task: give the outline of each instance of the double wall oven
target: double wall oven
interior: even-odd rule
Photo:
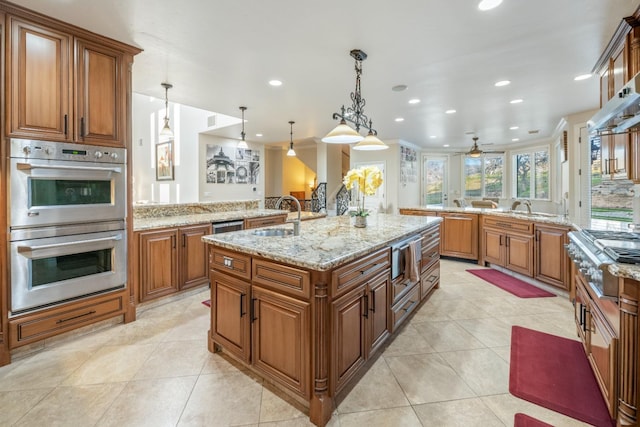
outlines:
[[[10,143],[9,174],[9,195],[11,311],[14,315],[94,294],[124,288],[127,278],[126,219],[126,150],[121,148],[13,139]]]

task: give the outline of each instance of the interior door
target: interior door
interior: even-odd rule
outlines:
[[[448,186],[448,157],[444,156],[434,156],[424,155],[423,160],[422,176],[423,176],[421,201],[423,206],[430,207],[443,207],[447,206],[448,196],[447,192]]]

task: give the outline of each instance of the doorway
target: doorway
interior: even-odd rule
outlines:
[[[422,165],[422,187],[421,204],[426,207],[446,207],[448,202],[448,157],[444,156],[436,156],[424,155]]]

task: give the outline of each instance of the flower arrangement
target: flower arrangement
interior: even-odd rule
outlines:
[[[365,208],[365,195],[373,196],[383,181],[381,171],[375,166],[363,166],[365,167],[356,168],[349,170],[344,178],[343,182],[346,188],[350,190],[356,186],[359,192],[362,193],[361,201],[358,201],[356,211],[352,213],[352,216],[366,217],[369,213]]]

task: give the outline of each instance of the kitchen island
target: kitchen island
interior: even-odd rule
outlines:
[[[283,234],[292,227],[287,224],[276,228],[240,231],[202,237],[208,243],[211,286],[211,328],[208,335],[209,351],[223,351],[306,406],[312,423],[322,426],[328,422],[337,403],[348,391],[350,385],[365,372],[370,363],[407,318],[439,284],[439,218],[379,214],[369,217],[367,228],[354,228],[349,217],[334,217],[302,222],[299,236]]]

